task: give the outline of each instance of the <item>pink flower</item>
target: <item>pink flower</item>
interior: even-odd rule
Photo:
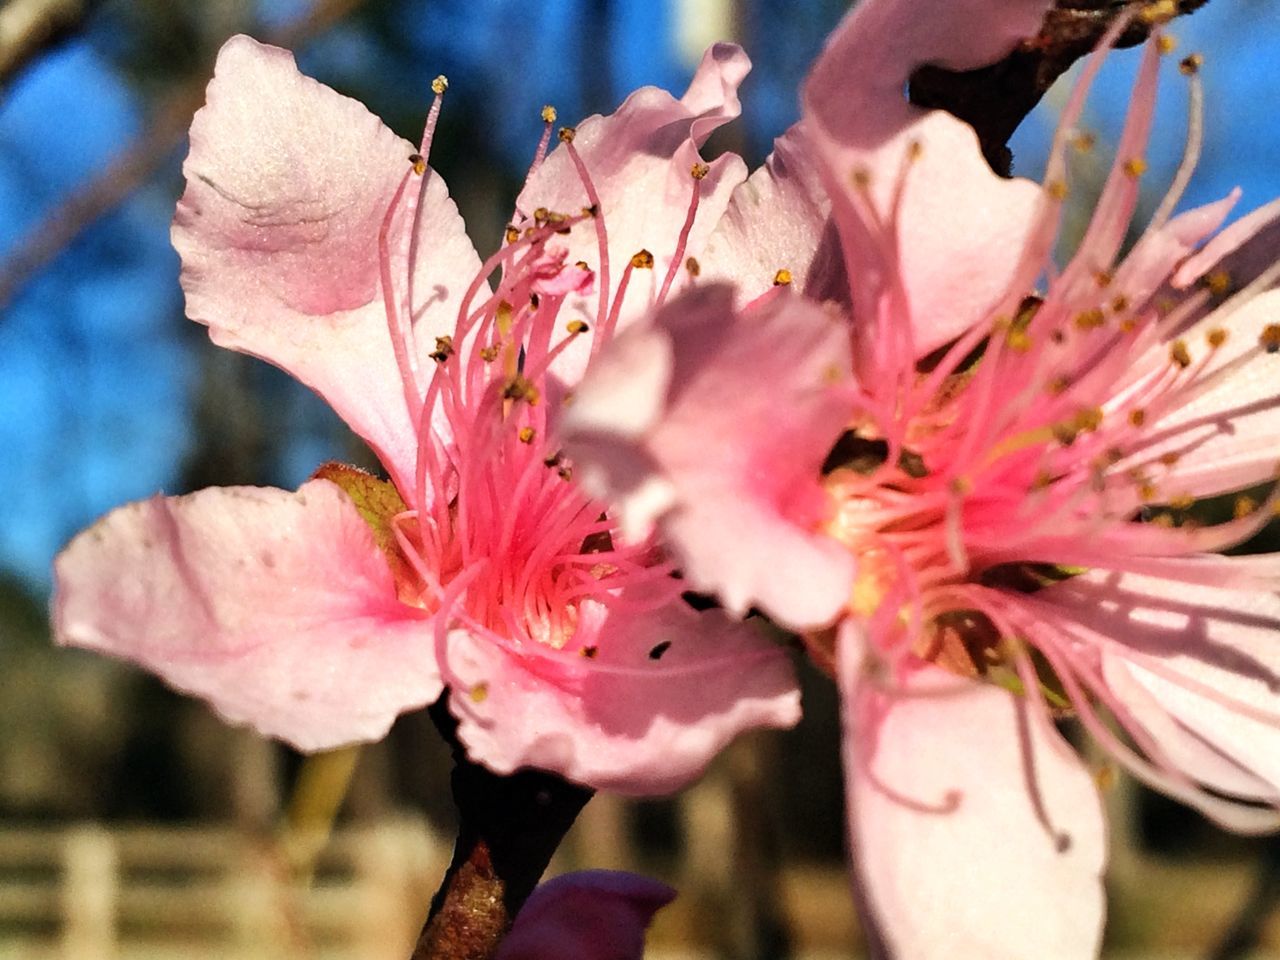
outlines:
[[[1237,500],[1236,519],[1201,529],[1185,513],[1195,499],[1274,481],[1278,460],[1280,311],[1273,227],[1278,200],[1213,236],[1237,196],[1171,217],[1196,158],[1196,124],[1175,184],[1129,253],[1120,254],[1138,198],[1163,37],[1147,45],[1117,159],[1077,253],[1060,271],[1049,260],[1067,190],[1066,151],[1088,144],[1074,132],[1097,62],[1087,67],[1065,112],[1044,185],[996,178],[983,162],[973,131],[949,115],[912,108],[902,97],[911,69],[928,61],[964,70],[994,61],[1040,25],[1044,0],[964,0],[921,13],[915,3],[865,0],[833,35],[806,83],[803,121],[780,141],[772,162],[735,194],[725,219],[752,241],[703,260],[708,283],[619,335],[581,386],[565,425],[568,449],[593,491],[615,498],[626,529],[658,529],[693,582],[739,613],[755,604],[804,637],[843,691],[849,827],[858,895],[880,949],[899,957],[1088,957],[1097,953],[1103,917],[1104,822],[1093,779],[1054,728],[1054,716],[1072,713],[1121,766],[1226,825],[1246,832],[1280,827],[1280,653],[1280,556],[1224,557],[1216,552],[1246,539],[1272,517],[1276,498]],[[612,398],[649,392],[647,405],[622,407]],[[647,385],[615,385],[625,370]],[[1193,84],[1198,60],[1182,63]]]
[[[318,391],[378,455],[392,482],[330,464],[297,492],[252,488],[214,489],[123,506],[77,537],[57,561],[57,639],[138,661],[180,689],[205,698],[225,717],[310,751],[382,736],[398,713],[433,702],[448,684],[461,738],[473,757],[501,773],[532,764],[594,786],[637,792],[667,791],[692,778],[727,740],[746,727],[788,725],[798,717],[798,696],[786,657],[769,641],[717,612],[697,614],[681,600],[682,585],[651,539],[624,537],[603,505],[582,492],[549,437],[564,396],[614,330],[650,301],[637,288],[683,284],[683,252],[704,235],[743,173],[735,156],[704,165],[696,150],[713,128],[737,115],[736,86],[748,67],[741,51],[724,45],[709,52],[683,100],[654,89],[639,90],[611,117],[592,117],[548,156],[544,139],[505,244],[482,265],[443,184],[425,162],[445,85],[441,77],[419,151],[395,136],[360,105],[299,74],[288,53],[238,36],[223,47],[205,105],[193,122],[186,183],[173,228],[189,312],[220,345],[268,359]]]

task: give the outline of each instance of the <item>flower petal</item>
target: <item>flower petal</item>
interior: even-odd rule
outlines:
[[[183,167],[188,184],[175,215],[172,239],[183,261],[182,281],[191,318],[208,326],[215,343],[272,361],[318,392],[376,452],[403,491],[412,491],[416,436],[388,330],[379,277],[379,231],[415,147],[397,137],[361,105],[298,73],[291,53],[236,36],[223,46],[205,105],[192,121],[190,153]],[[451,332],[464,288],[479,271],[479,262],[441,177],[430,171],[424,199],[416,296],[418,363],[425,366],[436,334]],[[406,275],[409,232],[417,200],[410,196],[391,225],[393,276]]]
[[[964,70],[990,63],[1009,51],[1017,41],[1036,33],[1048,4],[1043,0],[962,0],[941,5],[921,17],[918,5],[900,0],[860,3],[834,32],[806,82],[803,99],[805,130],[821,163],[843,244],[848,274],[861,280],[853,290],[855,315],[864,325],[874,321],[877,298],[899,285],[911,326],[915,354],[924,355],[984,318],[1003,297],[1019,263],[1009,252],[1022,250],[1039,208],[1040,187],[1027,181],[997,177],[982,156],[971,127],[942,111],[925,112],[907,103],[904,92],[911,71],[926,62]]]
[[[614,505],[628,530],[639,531],[657,521],[664,542],[676,553],[683,574],[694,588],[716,593],[730,611],[743,615],[754,603],[786,625],[799,629],[827,625],[845,605],[853,579],[853,561],[846,548],[821,530],[832,507],[818,480],[821,466],[852,414],[844,389],[851,385],[847,330],[817,305],[783,292],[742,313],[732,310],[732,288],[716,285],[692,290],[610,344],[566,411],[563,438],[585,488]],[[632,386],[618,391],[626,373],[639,371],[648,390],[664,399],[659,409],[631,403]]]
[[[600,196],[600,210],[608,240],[609,279],[597,278],[612,303],[629,260],[642,249],[654,255],[654,269],[636,271],[629,283],[617,323],[620,328],[649,309],[671,264],[696,183],[690,172],[701,159],[698,150],[716,128],[740,115],[737,88],[751,66],[743,50],[731,44],[716,44],[707,51],[684,98],[677,100],[665,91],[649,86],[636,91],[611,116],[591,116],[577,126],[574,144]],[[571,214],[590,204],[587,193],[565,146],[560,146],[538,167],[518,199],[518,208],[527,215],[540,208]],[[686,254],[698,253],[725,209],[735,186],[746,177],[746,167],[736,155],[725,153],[709,164],[709,172],[697,184],[700,204],[686,246]],[[570,261],[582,260],[599,272],[601,261],[594,221],[587,221],[562,239],[570,251]],[[594,331],[568,347],[552,369],[568,384],[577,383],[585,368]],[[599,302],[594,295],[569,298],[566,308],[596,326]],[[675,283],[685,282],[685,270],[678,269]]]
[[[249,487],[215,488],[176,498],[157,497],[118,508],[76,538],[56,560],[55,634],[59,643],[83,647],[136,661],[180,690],[205,698],[229,722],[246,724],[306,751],[381,738],[399,713],[432,702],[442,690],[429,643],[430,629],[417,612],[399,603],[388,564],[354,505],[335,484],[317,479],[295,492]]]
[[[642,960],[646,928],[656,912],[675,898],[677,891],[657,881],[625,872],[594,870],[564,874],[538,886],[518,914],[512,928],[499,947],[496,960]]]
[[[715,754],[737,734],[752,727],[788,727],[799,719],[799,694],[789,660],[779,647],[749,625],[731,621],[717,610],[698,614],[680,601],[654,610],[624,608],[615,613],[594,604],[583,604],[574,649],[508,649],[459,629],[449,635],[450,706],[459,719],[458,735],[471,757],[502,774],[533,765],[589,786],[632,794],[669,794],[698,776]]]
[[[843,638],[837,653],[844,712],[844,747],[850,832],[858,894],[869,910],[869,922],[892,956],[922,960],[958,957],[1018,960],[1025,957],[1094,958],[1099,946],[1104,910],[1101,876],[1105,859],[1105,831],[1100,802],[1090,776],[1047,719],[1025,701],[995,686],[966,681],[931,667],[920,668],[893,691],[868,677],[856,646]]]
[[[1257,296],[1235,311],[1229,301],[1219,312],[1207,316],[1196,329],[1197,334],[1219,327],[1228,334],[1226,341],[1207,358],[1199,375],[1204,380],[1251,352],[1257,354],[1204,390],[1191,390],[1189,401],[1176,404],[1153,420],[1142,447],[1115,468],[1117,474],[1132,467],[1143,469],[1158,464],[1156,479],[1163,496],[1207,496],[1242,488],[1274,478],[1280,456],[1276,439],[1280,432],[1280,359],[1258,351],[1262,331],[1280,317],[1280,291],[1270,291]],[[1196,360],[1211,349],[1198,336],[1186,338]],[[1155,347],[1167,365],[1168,346]],[[1162,457],[1177,458],[1172,464],[1160,462]]]
[[[1237,795],[1250,796],[1248,784],[1224,775],[1224,760],[1270,785],[1269,799],[1280,793],[1280,651],[1275,642],[1280,629],[1280,597],[1275,590],[1237,590],[1139,575],[1094,571],[1042,591],[1044,600],[1067,612],[1072,619],[1104,640],[1103,657],[1110,678],[1122,670],[1142,686],[1179,729],[1173,732],[1148,715],[1152,703],[1139,697],[1133,712],[1175,760],[1193,760],[1182,769],[1208,785]],[[1221,755],[1217,766],[1190,756],[1182,741],[1188,731]]]
[[[814,158],[805,139],[801,124],[797,124],[776,140],[766,163],[735,189],[726,212],[711,235],[699,259],[703,281],[728,280],[735,284],[739,306],[766,292],[774,283],[780,270],[788,271],[793,288],[812,300],[847,302],[850,293],[838,236],[831,218],[831,205]]]

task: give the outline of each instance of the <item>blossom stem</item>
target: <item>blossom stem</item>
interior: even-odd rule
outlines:
[[[495,952],[562,840],[593,791],[542,770],[523,770],[504,777],[470,760],[456,736],[457,722],[448,710],[447,693],[429,709],[438,728],[453,750],[452,792],[459,814],[459,831],[452,862],[435,897],[411,960],[488,960]]]

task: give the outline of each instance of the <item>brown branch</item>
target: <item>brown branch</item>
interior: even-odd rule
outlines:
[[[910,101],[922,107],[944,109],[975,127],[986,158],[996,172],[1008,176],[1013,158],[1006,144],[1014,131],[1059,76],[1077,60],[1091,51],[1119,14],[1133,4],[1120,0],[1059,0],[1047,14],[1040,32],[1020,45],[1002,61],[976,70],[959,73],[928,65],[917,70],[909,81]],[[1147,39],[1154,23],[1192,12],[1209,0],[1144,0],[1137,15],[1121,34],[1117,46],[1128,47]]]
[[[552,774],[535,770],[523,770],[509,776],[500,776],[471,761],[456,738],[456,722],[447,709],[447,694],[429,709],[439,729],[453,748],[455,765],[451,786],[461,822],[453,861],[435,898],[411,960],[487,960],[492,957],[515,916],[536,885],[559,844],[593,791]]]
[[[86,229],[121,203],[150,177],[181,144],[195,111],[201,106],[212,63],[202,63],[194,78],[162,101],[144,131],[98,175],[54,208],[16,247],[0,265],[0,309],[7,305],[24,286]],[[263,37],[267,42],[294,48],[307,42],[362,5],[364,0],[318,0],[304,15]]]

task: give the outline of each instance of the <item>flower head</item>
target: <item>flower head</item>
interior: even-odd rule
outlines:
[[[474,758],[501,772],[534,764],[591,785],[635,792],[667,791],[694,776],[721,745],[744,727],[793,723],[799,702],[786,658],[769,641],[718,613],[696,613],[681,598],[682,586],[652,538],[625,536],[603,503],[582,492],[552,436],[565,397],[615,330],[682,283],[684,256],[724,206],[742,165],[734,156],[703,164],[696,151],[713,127],[737,115],[736,87],[747,61],[735,47],[712,48],[683,100],[657,90],[639,90],[611,117],[590,117],[547,154],[554,114],[503,244],[482,264],[440,179],[426,161],[447,81],[438,79],[422,142],[415,148],[396,137],[362,107],[298,73],[289,54],[239,36],[223,47],[205,105],[193,122],[185,192],[173,223],[189,311],[217,343],[276,363],[321,394],[378,455],[391,480],[328,464],[297,492],[237,487],[121,507],[75,540],[58,560],[57,638],[139,661],[179,688],[205,697],[226,717],[310,750],[381,736],[398,713],[433,701],[449,685],[460,738]]]
[[[735,248],[719,275],[737,286],[700,289],[614,341],[599,370],[643,369],[660,394],[641,423],[616,411],[590,374],[568,419],[568,447],[595,491],[617,497],[625,523],[656,526],[694,579],[739,612],[754,604],[805,636],[813,655],[837,677],[844,699],[846,769],[853,857],[874,929],[896,956],[1088,956],[1096,950],[1102,915],[1103,824],[1092,779],[1053,728],[1053,717],[1072,713],[1126,769],[1231,827],[1252,831],[1277,827],[1280,664],[1271,641],[1280,622],[1280,564],[1274,555],[1231,559],[1215,552],[1243,541],[1273,517],[1276,494],[1238,498],[1235,519],[1200,528],[1186,511],[1197,499],[1276,480],[1280,398],[1275,373],[1280,266],[1261,229],[1280,213],[1275,202],[1213,236],[1236,197],[1172,216],[1197,155],[1195,116],[1185,161],[1164,201],[1127,253],[1159,65],[1170,45],[1157,36],[1147,46],[1115,162],[1076,254],[1059,270],[1050,258],[1068,185],[1066,155],[1088,143],[1075,132],[1096,59],[1067,104],[1044,184],[997,178],[983,162],[973,131],[949,114],[913,108],[901,96],[909,72],[926,61],[964,69],[991,62],[1038,28],[1045,3],[973,0],[921,15],[910,3],[868,0],[839,27],[807,81],[803,122],[780,141],[773,161],[734,196],[725,220],[799,219],[787,242]],[[920,903],[965,904],[954,911],[921,911]],[[1199,62],[1190,57],[1181,69],[1194,86]],[[803,279],[769,291],[767,276]]]

